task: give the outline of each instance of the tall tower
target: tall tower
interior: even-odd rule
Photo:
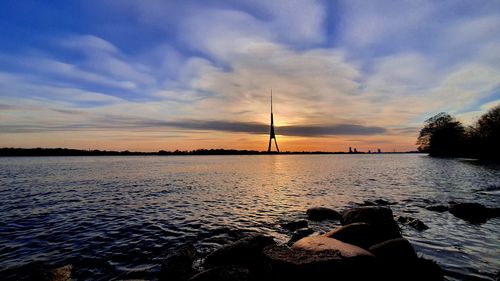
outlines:
[[[274,138],[274,140],[277,152],[279,152],[279,148],[278,147],[276,138],[274,128],[273,116],[272,103],[272,88],[271,90],[271,117],[270,134],[269,143],[268,147],[268,151],[266,152],[270,153],[271,151],[271,143]]]

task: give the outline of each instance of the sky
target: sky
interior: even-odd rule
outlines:
[[[0,147],[66,147],[70,148],[145,151],[209,148],[225,148],[266,150],[269,138],[270,94],[272,88],[275,129],[281,151],[345,151],[352,147],[358,150],[408,151],[416,148],[415,141],[425,120],[440,112],[448,112],[468,125],[489,109],[500,103],[500,1],[480,0],[407,1],[363,0],[330,1],[298,0],[172,1],[152,0],[95,0],[53,1],[3,0],[0,4]]]

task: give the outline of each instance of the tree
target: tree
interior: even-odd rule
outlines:
[[[458,156],[461,152],[465,131],[464,126],[458,121],[447,113],[442,112],[426,120],[424,126],[421,130],[417,142],[418,150],[422,152],[427,152],[432,156],[444,156],[448,157],[453,156]]]
[[[480,117],[475,126],[473,132],[473,137],[475,138],[475,142],[473,142],[477,145],[478,157],[485,159],[496,159],[500,158],[500,105],[497,105],[486,113]]]

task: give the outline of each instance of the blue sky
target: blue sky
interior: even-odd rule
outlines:
[[[212,148],[212,147],[262,149],[266,148],[269,117],[269,92],[273,87],[278,139],[284,150],[344,150],[350,145],[366,150],[377,148],[403,150],[414,149],[418,130],[424,120],[440,111],[447,111],[469,124],[488,109],[500,103],[500,1],[490,1],[188,1],[132,0],[108,1],[5,1],[0,4],[0,146],[34,146],[140,150]]]

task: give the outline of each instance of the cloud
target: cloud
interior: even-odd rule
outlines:
[[[1,125],[0,128],[5,132],[16,133],[54,131],[77,130],[87,129],[90,130],[118,130],[122,129],[153,130],[160,131],[164,128],[176,128],[182,131],[214,131],[238,133],[261,134],[269,134],[269,125],[267,124],[252,122],[243,122],[216,120],[188,120],[166,121],[150,119],[145,119],[123,116],[119,116],[105,115],[107,116],[92,117],[93,123],[87,122],[83,124],[65,124],[60,126],[46,125],[39,126],[21,125],[12,126],[10,125]],[[325,125],[295,126],[289,126],[275,127],[277,135],[309,137],[318,137],[344,135],[376,135],[386,133],[386,129],[374,126],[366,126],[354,124],[329,124]],[[58,111],[65,114],[74,114],[81,115],[80,111]]]
[[[414,143],[415,131],[425,119],[441,111],[467,116],[478,115],[487,103],[499,100],[500,76],[500,17],[495,13],[498,3],[486,1],[480,3],[439,1],[375,1],[368,3],[356,0],[340,1],[333,5],[323,1],[254,1],[246,0],[231,2],[211,0],[205,2],[147,0],[143,1],[124,0],[120,1],[89,1],[83,6],[91,17],[85,29],[71,29],[49,34],[46,42],[24,48],[0,55],[0,95],[3,104],[16,107],[2,107],[3,134],[16,131],[33,132],[52,132],[62,130],[86,132],[97,131],[116,135],[144,131],[170,134],[179,131],[193,135],[204,132],[248,133],[253,136],[268,134],[269,94],[272,87],[274,94],[274,114],[277,133],[284,136],[311,137],[358,135],[360,141],[373,140],[383,144],[389,139],[395,143]],[[326,146],[326,137],[316,142]]]
[[[0,104],[0,110],[7,110],[14,109],[17,108],[11,105],[4,104]]]

